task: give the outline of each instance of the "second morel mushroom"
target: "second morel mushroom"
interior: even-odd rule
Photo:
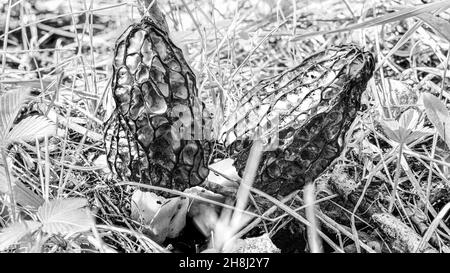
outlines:
[[[307,183],[312,183],[341,153],[345,144],[345,136],[356,116],[361,104],[361,96],[374,70],[374,59],[371,53],[364,52],[355,45],[332,46],[305,59],[297,66],[277,76],[263,80],[244,95],[239,106],[232,117],[225,123],[222,135],[223,140],[229,143],[235,160],[235,165],[240,175],[243,173],[253,140],[259,138],[265,141],[270,146],[263,154],[254,186],[273,196],[284,196],[302,187]]]

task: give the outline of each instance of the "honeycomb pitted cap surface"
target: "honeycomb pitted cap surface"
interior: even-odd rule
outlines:
[[[116,109],[105,125],[105,141],[108,164],[113,173],[122,179],[179,190],[199,184],[205,180],[209,172],[207,165],[210,152],[209,144],[210,132],[208,122],[210,115],[198,99],[195,75],[187,63],[181,50],[170,39],[167,33],[160,28],[148,17],[144,17],[141,22],[131,25],[117,40],[114,54],[112,91]]]
[[[277,76],[263,80],[244,95],[234,115],[225,122],[221,133],[222,141],[228,143],[238,171],[242,176],[253,140],[260,139],[269,147],[263,154],[254,186],[273,196],[286,195],[297,189],[301,189],[305,183],[312,183],[341,153],[345,144],[345,136],[360,109],[361,103],[361,95],[373,73],[375,61],[371,53],[365,52],[355,45],[331,46],[305,59],[297,66]]]

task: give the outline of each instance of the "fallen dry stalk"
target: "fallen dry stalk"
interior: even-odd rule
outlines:
[[[395,251],[402,252],[414,252],[419,246],[422,239],[414,230],[392,215],[388,213],[378,213],[373,215],[372,214],[372,218],[381,230],[387,237],[389,241],[391,246]],[[419,249],[418,252],[425,253],[438,253],[438,251],[433,247],[430,244],[426,243],[423,248]]]

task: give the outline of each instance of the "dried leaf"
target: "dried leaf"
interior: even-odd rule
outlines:
[[[404,20],[408,18],[429,12],[450,7],[450,1],[438,1],[432,3],[410,7],[404,8],[398,11],[386,14],[386,15],[376,17],[363,22],[354,24],[341,28],[335,30],[325,31],[307,32],[309,33],[299,35],[292,39],[292,41],[297,41],[308,37],[336,33],[353,30],[366,28],[374,26],[381,25],[393,22]]]
[[[250,238],[245,239],[236,245],[239,247],[232,252],[241,253],[279,253],[280,251],[273,243],[268,233],[266,233],[258,237]]]
[[[447,21],[441,18],[429,13],[423,13],[416,16],[419,18],[423,21],[428,25],[442,37],[448,41],[449,43],[450,41],[450,23]]]
[[[182,197],[177,197],[175,198],[170,198],[169,201],[164,204],[159,212],[153,220],[152,225],[157,229],[163,229],[167,228],[165,224],[168,220],[168,227],[167,238],[173,238],[177,237],[182,230],[186,224],[186,217],[187,211],[189,204],[189,199]]]
[[[234,162],[234,160],[230,158],[228,158],[209,165],[210,170],[212,170],[212,172],[210,172],[208,176],[207,181],[210,182],[226,187],[227,186],[232,186],[236,184],[232,182],[226,178],[229,178],[236,181],[240,180],[240,178],[237,172],[235,167],[233,166]],[[217,175],[215,171],[217,171]]]
[[[415,97],[416,95],[415,93],[407,84],[402,81],[389,78],[386,81],[388,91],[392,94],[391,99],[392,99],[391,103],[394,105],[405,104],[410,104],[416,102],[410,100],[410,97]]]
[[[198,230],[202,232],[205,237],[210,236],[212,230],[214,230],[215,226],[219,219],[219,210],[217,207],[217,205],[203,201],[193,199],[191,204],[189,208],[189,215],[192,219]],[[225,202],[225,198],[223,195],[215,193],[198,186],[184,190],[186,193],[208,199],[218,202],[223,203]]]
[[[189,202],[187,198],[181,197],[177,197],[165,199],[164,197],[159,196],[152,192],[143,192],[138,190],[132,195],[131,216],[133,219],[141,222],[146,225],[150,234],[149,235],[158,243],[162,243],[167,237],[172,238],[177,237],[186,224],[186,215]]]

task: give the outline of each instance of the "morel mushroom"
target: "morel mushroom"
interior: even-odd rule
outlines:
[[[225,123],[221,138],[230,145],[238,172],[242,175],[253,140],[258,137],[273,148],[264,152],[261,161],[254,186],[273,196],[284,196],[297,189],[301,189],[305,183],[312,183],[341,153],[345,144],[345,135],[354,120],[361,105],[361,95],[374,71],[374,59],[371,53],[364,52],[355,45],[335,46],[306,58],[297,66],[279,75],[262,81],[254,87],[240,100],[241,104],[230,119]]]
[[[209,172],[207,166],[210,151],[208,139],[209,127],[208,122],[209,116],[202,103],[198,101],[195,75],[187,63],[181,50],[172,42],[167,33],[163,30],[149,17],[144,17],[140,23],[133,24],[121,36],[116,43],[113,66],[113,80],[112,85],[113,97],[117,107],[105,126],[105,139],[108,164],[113,173],[123,179],[180,190],[199,184],[205,180]]]

